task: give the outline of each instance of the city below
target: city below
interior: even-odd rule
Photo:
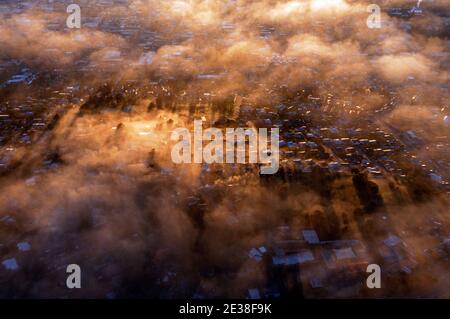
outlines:
[[[76,0],[82,24],[73,28],[69,22],[71,0],[6,0],[0,2],[0,298],[120,299],[125,298],[173,299],[396,298],[450,298],[450,131],[449,66],[450,7],[447,1],[372,0],[224,1]],[[220,132],[240,128],[278,130],[278,153],[266,151],[266,155],[278,156],[275,174],[261,174],[262,163],[251,162],[252,142],[242,143],[247,152],[242,161],[188,162],[173,161],[174,131],[185,128],[194,135],[194,121]],[[67,287],[68,265],[76,265],[81,272],[81,289]],[[370,265],[381,268],[380,287],[367,285]],[[372,27],[367,18],[374,12],[365,10],[370,4],[380,8],[378,26]]]

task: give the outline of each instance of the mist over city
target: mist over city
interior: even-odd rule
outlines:
[[[0,0],[0,298],[116,299],[141,298],[155,299],[414,298],[450,298],[450,184],[450,107],[449,90],[450,6],[447,0],[367,0],[251,0],[75,0]],[[174,132],[184,128],[195,139],[195,122],[219,132],[238,128],[279,133],[258,156],[276,159],[276,171],[264,175],[265,161],[252,161],[252,141],[235,142],[249,152],[242,158],[229,161],[218,155],[215,161],[174,161]],[[68,289],[66,266],[76,264],[81,270],[81,289]],[[378,265],[381,270],[381,288],[368,286],[368,265]],[[194,140],[187,149],[194,154],[198,145]],[[211,139],[203,133],[203,152]],[[216,147],[223,147],[226,142],[216,139]],[[80,10],[67,10],[72,3]]]

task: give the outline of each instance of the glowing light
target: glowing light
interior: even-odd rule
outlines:
[[[328,9],[329,10],[345,10],[349,8],[349,5],[343,0],[313,0],[311,4],[311,10],[314,11],[323,11]]]
[[[171,11],[178,14],[186,14],[184,13],[189,12],[193,9],[192,8],[191,4],[190,4],[185,1],[175,1],[171,3],[170,2]]]
[[[306,4],[302,2],[298,1],[291,1],[283,4],[279,4],[274,8],[269,11],[272,18],[286,18],[292,15],[296,15],[299,14],[306,9]]]
[[[286,14],[288,14],[294,11],[301,9],[303,6],[304,5],[297,1],[287,2],[283,7],[283,12]]]

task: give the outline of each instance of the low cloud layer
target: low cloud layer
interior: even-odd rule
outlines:
[[[443,119],[448,102],[448,17],[439,13],[449,8],[446,0],[422,1],[423,15],[404,20],[389,16],[386,9],[396,6],[413,7],[415,1],[379,1],[382,11],[382,29],[370,29],[366,26],[368,1],[330,0],[277,1],[273,0],[177,1],[130,0],[126,1],[79,1],[82,11],[82,27],[78,31],[65,27],[67,2],[54,3],[56,10],[45,10],[54,1],[42,1],[17,13],[6,10],[14,5],[7,0],[0,8],[0,61],[16,60],[37,73],[57,82],[62,68],[64,86],[78,84],[83,95],[59,109],[45,112],[49,119],[58,114],[56,126],[38,136],[30,146],[17,146],[15,155],[9,155],[6,144],[1,153],[18,169],[0,179],[0,233],[6,245],[0,247],[3,256],[16,257],[22,271],[12,278],[0,272],[0,282],[9,288],[0,291],[0,296],[51,297],[242,297],[250,286],[264,285],[266,279],[264,266],[248,258],[249,249],[266,244],[275,224],[309,229],[325,220],[328,228],[324,232],[365,240],[354,218],[361,206],[350,178],[336,180],[318,175],[318,183],[334,189],[328,193],[320,188],[261,183],[255,167],[208,167],[200,165],[176,166],[170,160],[169,134],[175,127],[191,127],[193,118],[184,108],[209,101],[216,103],[216,114],[206,114],[212,121],[226,117],[238,120],[238,107],[243,106],[254,111],[264,106],[273,113],[274,107],[300,99],[321,101],[320,114],[337,112],[336,122],[374,119],[400,130],[426,130],[428,142],[449,133]],[[448,207],[438,195],[419,207],[405,194],[406,204],[397,210],[408,213],[408,221],[422,223],[423,207],[435,210],[444,221]],[[87,271],[84,291],[65,291],[65,265],[78,262]],[[407,225],[416,232],[410,242],[437,244],[414,225]],[[33,249],[26,255],[16,256],[15,242],[29,240]],[[389,92],[396,92],[395,111],[374,113],[391,102]],[[23,98],[23,90],[9,88],[4,97],[11,100]],[[430,158],[444,158],[446,153],[428,152],[426,143],[418,152]],[[332,110],[325,102],[329,96],[340,101],[351,101]],[[110,98],[107,94],[126,89],[128,99]],[[432,286],[442,295],[446,293],[445,283]],[[389,210],[396,211],[397,204],[387,198]],[[427,282],[416,286],[418,293],[426,291]],[[224,111],[229,103],[236,109]],[[43,90],[45,83],[33,83]],[[428,129],[432,120],[440,123]],[[351,218],[344,228],[341,222]],[[113,109],[114,102],[123,109]]]

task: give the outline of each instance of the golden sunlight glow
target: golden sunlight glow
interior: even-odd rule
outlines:
[[[313,11],[332,10],[338,10],[340,11],[345,10],[349,8],[349,5],[344,1],[346,0],[313,0],[310,5],[311,10]]]

